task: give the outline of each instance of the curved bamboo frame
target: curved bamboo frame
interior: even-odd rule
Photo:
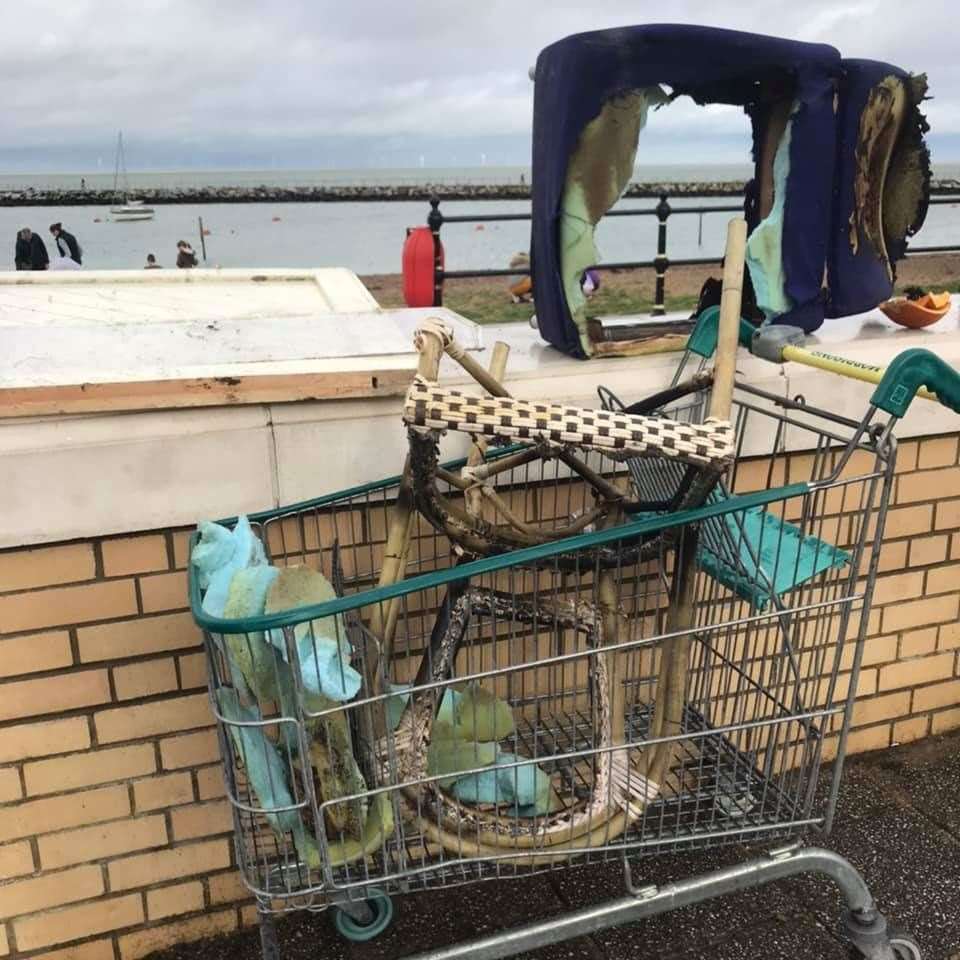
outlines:
[[[419,818],[421,829],[427,830],[428,822],[417,812],[425,806],[439,810],[434,824],[432,817],[428,827],[439,843],[460,854],[464,846],[464,831],[478,849],[533,851],[545,848],[570,849],[571,844],[600,830],[609,835],[609,826],[628,806],[641,810],[631,799],[630,783],[641,781],[640,773],[631,772],[622,751],[614,750],[613,700],[610,688],[610,661],[615,654],[605,653],[604,614],[591,604],[562,602],[548,609],[491,593],[469,590],[451,606],[449,622],[437,649],[431,651],[432,674],[427,679],[428,683],[448,679],[459,644],[472,613],[478,612],[522,622],[536,622],[546,628],[556,626],[586,634],[589,646],[596,652],[591,658],[590,680],[597,714],[598,752],[601,757],[589,800],[582,805],[527,820],[485,813],[444,793],[435,782],[404,787],[401,792],[408,815]],[[420,781],[428,776],[426,755],[435,712],[434,688],[411,694],[394,737],[399,775],[402,781]],[[645,791],[648,797],[657,789]]]

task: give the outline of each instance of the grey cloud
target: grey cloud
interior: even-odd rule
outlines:
[[[302,144],[353,143],[358,151],[388,148],[389,138],[432,144],[510,138],[520,145],[529,138],[532,90],[526,71],[543,46],[569,33],[663,18],[663,3],[566,0],[490,0],[486,3],[415,0],[411,3],[328,0],[275,2],[198,0],[118,2],[114,0],[32,0],[14,19],[8,10],[0,43],[0,80],[6,93],[0,105],[0,161],[16,156],[18,164],[73,147],[78,158],[108,154],[117,128],[125,129],[134,165],[138,142],[146,158],[193,150],[206,156],[228,149],[259,156],[272,152],[288,158]],[[935,97],[928,113],[938,135],[960,135],[960,73],[950,31],[940,28],[952,20],[952,6],[941,0],[907,3],[890,0],[771,0],[718,4],[713,0],[675,0],[668,10],[671,21],[698,22],[832,43],[846,55],[887,59],[913,70],[927,70]],[[744,119],[735,110],[705,112],[677,103],[650,122],[679,143],[700,141],[705,145],[745,135]]]

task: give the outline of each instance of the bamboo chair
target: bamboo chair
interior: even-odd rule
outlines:
[[[672,501],[675,510],[704,503],[734,456],[734,432],[730,420],[739,321],[746,224],[737,218],[728,226],[720,325],[708,418],[700,425],[641,415],[579,409],[512,399],[497,378],[466,355],[442,323],[429,321],[416,333],[419,367],[403,408],[411,444],[391,520],[380,586],[401,579],[416,510],[467,556],[482,556],[571,536],[590,523],[617,523],[630,511],[651,509],[587,466],[577,452],[598,449],[611,458],[663,457],[686,466]],[[677,741],[667,739],[640,751],[626,741],[625,658],[617,650],[623,621],[611,568],[621,557],[600,555],[593,603],[555,603],[548,609],[510,599],[504,616],[577,630],[598,654],[592,658],[590,683],[597,709],[600,763],[588,798],[557,813],[527,821],[479,810],[454,800],[430,782],[400,788],[405,816],[416,818],[425,837],[462,857],[496,857],[502,862],[542,863],[569,857],[572,852],[607,843],[623,834],[657,795],[674,760]],[[401,784],[426,777],[426,750],[437,705],[431,691],[417,692],[418,686],[448,680],[471,614],[495,611],[502,598],[463,584],[443,601],[411,695],[393,737]],[[692,637],[697,528],[683,527],[672,545],[675,557],[667,617],[668,639],[662,649],[650,740],[660,740],[681,734]],[[556,456],[593,489],[598,506],[561,528],[538,528],[519,520],[484,482],[498,472],[541,458]],[[439,467],[438,438],[444,430],[458,430],[480,440],[527,444],[527,448],[487,464],[473,455],[458,476]],[[371,691],[384,692],[384,667],[390,660],[399,605],[391,602],[375,610],[370,630],[380,641],[379,665],[367,671]],[[476,397],[441,387],[436,380],[443,353],[457,361],[490,396]],[[479,517],[478,498],[491,502],[501,519],[495,524]],[[703,388],[708,380],[702,375],[672,390],[675,397]],[[437,490],[437,479],[465,493],[462,506]],[[651,411],[667,402],[660,393],[650,399]]]

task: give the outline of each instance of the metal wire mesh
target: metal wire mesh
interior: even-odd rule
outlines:
[[[362,897],[371,882],[390,891],[432,888],[565,867],[598,859],[787,836],[824,821],[827,811],[815,794],[825,744],[842,726],[857,673],[849,668],[872,587],[870,562],[889,492],[893,455],[886,434],[754,391],[739,392],[736,420],[740,456],[711,500],[714,514],[699,522],[699,545],[685,547],[672,516],[632,518],[607,538],[620,561],[610,570],[579,537],[524,564],[509,556],[467,566],[445,537],[416,516],[398,597],[378,602],[381,617],[396,603],[397,628],[389,662],[380,657],[369,627],[377,604],[367,599],[381,568],[397,483],[385,483],[254,518],[272,564],[318,568],[350,602],[324,625],[316,619],[282,628],[284,655],[256,661],[265,639],[256,632],[206,633],[212,700],[217,713],[241,870],[265,909],[288,910]],[[450,778],[429,772],[400,735],[395,716],[426,702],[435,718],[446,696],[478,688],[510,705],[513,729],[495,745],[503,777],[549,780],[549,811],[521,812],[515,803],[472,803],[452,796]],[[594,506],[589,488],[553,458],[525,464],[495,478],[497,494],[525,521],[547,527],[565,525]],[[350,703],[317,702],[302,684],[303,652],[332,622],[358,665],[376,662],[382,693],[365,688]],[[678,632],[671,629],[671,596],[684,549],[696,550],[693,613],[682,713],[670,733],[657,725],[658,677]],[[676,466],[654,458],[620,465],[591,453],[589,467],[649,497],[676,481]],[[277,696],[249,700],[237,663],[258,663]],[[615,589],[617,635],[601,637],[589,624],[603,622],[605,576]],[[332,796],[320,768],[342,765],[348,753],[350,790]],[[764,503],[725,512],[724,501],[733,493],[774,488]],[[651,760],[659,744],[670,749],[663,782],[650,782]],[[445,668],[437,674],[439,652],[457,617],[463,620]],[[476,763],[458,766],[461,780],[489,769],[489,758],[476,751]],[[634,549],[642,529],[649,546],[641,560]],[[242,713],[224,708],[245,698]]]

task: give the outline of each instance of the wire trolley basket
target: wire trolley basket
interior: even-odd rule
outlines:
[[[223,534],[258,560],[233,577],[225,607],[213,616],[208,600],[219,587],[191,569],[191,603],[204,635],[241,871],[266,921],[271,913],[336,906],[341,932],[361,940],[387,924],[390,895],[553,870],[601,860],[629,860],[683,848],[788,840],[813,826],[829,830],[838,792],[846,733],[856,687],[897,447],[892,429],[905,404],[872,405],[861,422],[741,383],[736,385],[720,455],[704,457],[697,441],[684,454],[637,436],[638,429],[697,439],[718,380],[701,372],[678,386],[642,420],[632,412],[579,412],[601,439],[577,449],[543,443],[555,409],[532,413],[532,433],[518,436],[526,408],[510,399],[473,417],[468,397],[439,393],[432,379],[414,384],[406,407],[412,454],[403,475],[227,523]],[[753,881],[810,868],[830,873],[848,894],[855,943],[867,957],[870,937],[890,949],[866,886],[849,864],[825,851],[800,851],[764,862]],[[466,404],[463,429],[500,443],[477,457],[440,465],[435,457],[439,429],[458,429],[430,404]],[[487,955],[506,955],[578,932],[570,921],[502,937]],[[650,895],[625,898],[622,919],[669,908]],[[746,886],[742,875],[720,872],[700,897]],[[263,603],[265,570],[287,594]],[[817,790],[822,764],[835,757],[829,789]],[[612,443],[624,423],[628,440]]]

